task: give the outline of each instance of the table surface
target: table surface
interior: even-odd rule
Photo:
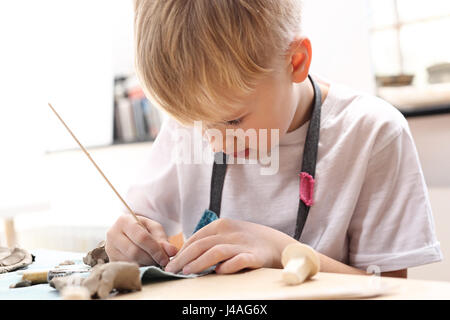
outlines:
[[[300,285],[294,286],[285,285],[281,280],[281,269],[258,269],[229,275],[210,274],[202,277],[187,279],[148,281],[144,279],[142,291],[123,294],[113,295],[109,299],[178,300],[216,300],[221,299],[225,300],[234,299],[238,300],[291,299],[391,299],[450,299],[450,282],[442,282],[382,277],[350,275],[327,273],[319,273],[310,280]],[[59,294],[47,284],[37,285],[27,288],[9,289],[9,285],[19,281],[21,277],[17,271],[0,275],[0,299],[60,299]],[[32,252],[36,257],[36,261],[27,269],[35,270],[54,266],[63,261],[70,259],[82,264],[81,258],[85,254],[45,250],[37,250]]]
[[[78,264],[82,264],[82,257],[86,254],[42,249],[38,249],[29,251],[35,256],[35,262],[28,266],[27,268],[8,273],[0,274],[0,300],[56,300],[61,298],[58,292],[47,284],[42,284],[34,285],[29,287],[10,289],[9,286],[22,280],[21,272],[28,270],[47,270],[56,266],[61,262],[68,260],[72,260]]]
[[[127,299],[212,300],[247,299],[251,300],[304,299],[395,299],[450,299],[450,282],[441,282],[369,276],[348,275],[329,273],[319,273],[308,281],[300,285],[292,286],[285,285],[281,280],[281,269],[259,269],[230,275],[222,275],[214,274],[192,279],[174,280],[144,284],[141,291],[118,295],[112,299]]]

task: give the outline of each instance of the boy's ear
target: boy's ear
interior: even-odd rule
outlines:
[[[300,83],[304,81],[308,76],[312,58],[312,52],[311,41],[307,38],[301,38],[293,41],[290,46],[289,56],[290,62],[292,69],[292,81],[295,83]]]

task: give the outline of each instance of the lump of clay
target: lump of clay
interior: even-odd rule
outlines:
[[[34,261],[34,257],[27,251],[23,249],[17,248],[11,249],[3,247],[0,247],[0,274],[3,273],[14,271],[29,265]]]
[[[55,277],[51,279],[49,283],[51,287],[55,288],[56,289],[61,292],[63,289],[67,287],[82,286],[85,279],[79,275],[75,274],[77,275],[72,275],[60,277]]]
[[[96,248],[92,250],[83,258],[83,262],[88,265],[92,267],[98,264],[107,263],[109,262],[109,258],[105,250],[105,241],[103,241],[98,244]]]
[[[137,290],[141,290],[141,283],[139,267],[137,264],[125,262],[112,262],[105,264],[99,264],[92,268],[90,275],[86,278],[84,278],[79,275],[74,275],[54,278],[50,281],[50,285],[60,291],[68,287],[81,286],[87,289],[91,297],[106,298],[114,289],[120,292],[124,292]]]
[[[60,263],[59,262],[59,266],[72,265],[76,264],[75,263],[74,261],[70,260],[66,260],[64,261]]]
[[[122,262],[112,262],[107,264],[98,265],[93,268],[89,277],[84,281],[83,286],[87,287],[93,297],[96,293],[98,297],[102,299],[107,297],[114,288],[120,292],[127,291],[141,290],[141,283],[139,267],[136,263]]]

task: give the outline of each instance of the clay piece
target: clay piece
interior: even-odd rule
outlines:
[[[75,263],[74,261],[70,260],[66,260],[60,263],[59,264],[58,266],[70,265],[74,265]]]
[[[82,286],[84,281],[86,278],[81,277],[79,274],[74,274],[76,275],[72,275],[60,277],[56,277],[52,278],[49,282],[50,286],[56,289],[61,292],[65,287],[67,287]]]
[[[68,286],[61,290],[61,296],[63,300],[89,300],[91,299],[89,291],[86,287],[80,286]]]
[[[113,289],[115,289],[120,292],[128,291],[141,290],[142,285],[141,284],[140,272],[138,264],[126,262],[113,262],[106,264],[98,265],[93,268],[89,277],[84,281],[83,285],[87,287],[93,297],[96,293],[98,297],[102,299],[107,297]]]
[[[0,247],[0,274],[3,273],[11,272],[29,265],[34,261],[34,256],[27,251],[23,249],[16,247],[12,249],[4,247]]]
[[[216,213],[212,211],[206,209],[203,215],[199,221],[193,233],[195,233],[202,228],[214,221],[219,219]]]
[[[123,262],[112,262],[105,264],[97,264],[91,271],[88,277],[83,277],[79,275],[74,275],[63,277],[58,277],[54,278],[50,281],[50,285],[61,292],[66,287],[82,286],[88,290],[90,297],[104,299],[114,290],[121,292],[126,292],[138,290],[141,290],[142,285],[141,283],[139,266],[135,263]]]
[[[314,249],[307,245],[300,243],[292,243],[285,248],[282,253],[282,264],[284,268],[282,274],[282,280],[289,285],[298,285],[317,274],[320,269],[320,260]]]
[[[92,267],[93,267],[98,264],[108,263],[109,262],[109,258],[105,250],[105,241],[101,241],[97,246],[97,247],[87,253],[87,255],[83,258],[83,262],[88,265]]]
[[[159,267],[155,266],[150,266],[148,267],[142,268],[143,272],[142,273],[142,282],[144,283],[154,281],[176,279],[184,279],[200,277],[212,273],[215,269],[215,265],[199,273],[191,274],[184,274],[181,272],[177,273],[168,272]]]
[[[23,280],[21,281],[20,281],[14,284],[10,285],[9,289],[10,288],[18,288],[27,287],[32,285],[32,282],[28,280]]]

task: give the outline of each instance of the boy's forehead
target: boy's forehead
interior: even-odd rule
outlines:
[[[267,93],[268,84],[272,83],[273,79],[272,74],[268,74],[257,81],[249,90],[245,92],[222,87],[221,89],[216,88],[215,103],[205,104],[200,108],[204,110],[209,109],[209,111],[198,117],[194,122],[197,121],[202,122],[204,127],[214,128],[215,127],[222,127],[227,125],[227,122],[240,119],[253,111],[261,101],[263,101]]]
[[[216,110],[218,108],[226,112],[221,112],[221,118],[217,120],[224,122],[238,119],[248,113],[251,107],[251,103],[254,99],[249,96],[244,97],[236,98],[231,101],[232,102],[227,102],[222,105],[215,106]]]

